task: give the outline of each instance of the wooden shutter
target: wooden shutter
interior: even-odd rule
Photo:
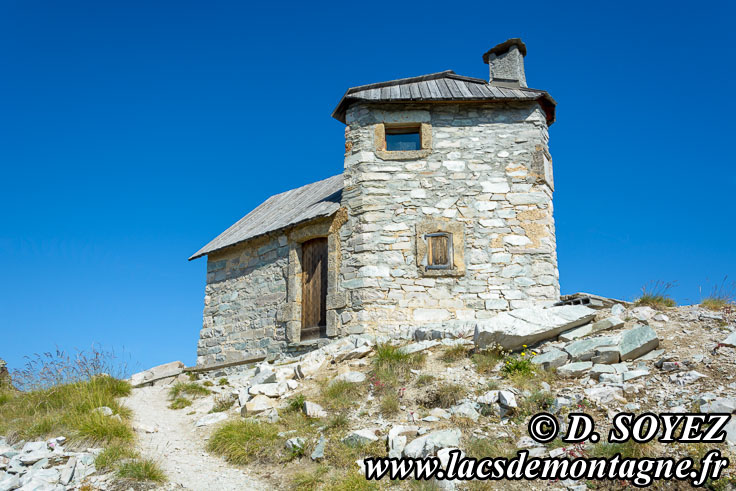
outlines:
[[[302,266],[303,270],[302,297],[302,325],[301,336],[302,340],[326,336],[326,307],[328,250],[326,238],[319,238],[302,243]]]
[[[427,243],[427,263],[429,268],[443,268],[452,269],[452,257],[451,234],[445,233],[436,233],[426,235]]]

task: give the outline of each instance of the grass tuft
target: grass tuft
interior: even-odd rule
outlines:
[[[475,352],[471,357],[471,359],[475,365],[476,371],[481,374],[491,374],[499,362],[503,360],[505,353],[499,348],[494,349],[488,349]]]
[[[163,482],[166,481],[166,476],[157,464],[152,459],[137,459],[132,461],[123,463],[118,467],[117,475],[122,478],[138,481]]]
[[[192,405],[192,401],[189,399],[182,397],[177,397],[170,403],[168,407],[171,409],[175,410],[182,409],[184,408]]]
[[[224,457],[227,461],[237,465],[246,465],[253,462],[263,462],[274,463],[278,461],[279,447],[283,444],[278,436],[278,427],[271,424],[248,420],[232,421],[227,422],[215,430],[210,439],[207,446],[208,450]]]
[[[363,385],[342,380],[334,380],[328,383],[323,383],[321,390],[321,401],[330,408],[339,410],[347,408],[357,403],[364,391]]]
[[[640,297],[635,300],[635,306],[648,306],[654,308],[676,307],[676,302],[669,296],[668,291],[677,286],[677,282],[670,282],[656,281],[642,287],[642,293]]]
[[[441,383],[434,388],[434,389],[422,403],[425,407],[432,408],[437,407],[444,408],[448,408],[456,404],[467,395],[467,389],[461,385],[453,383]]]
[[[470,350],[466,346],[462,345],[456,345],[444,351],[441,357],[442,361],[449,363],[453,363],[465,358],[468,356]]]
[[[175,399],[185,394],[193,397],[197,397],[206,395],[210,393],[210,392],[207,388],[200,385],[195,382],[179,382],[174,385],[170,388],[169,393],[170,398]]]

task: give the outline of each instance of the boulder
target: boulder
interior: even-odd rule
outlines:
[[[303,411],[307,417],[312,418],[323,418],[327,416],[327,412],[319,404],[308,401],[305,401],[303,405]]]
[[[639,307],[634,308],[631,312],[633,317],[640,321],[645,322],[652,318],[658,312],[652,308],[647,306]]]
[[[211,425],[227,419],[227,414],[223,412],[218,412],[214,413],[206,414],[195,422],[195,427],[199,427]]]
[[[351,432],[345,437],[342,440],[342,442],[350,446],[360,446],[365,445],[378,440],[378,436],[376,436],[376,431],[368,429],[364,429]]]
[[[499,345],[505,349],[514,350],[554,337],[567,330],[586,324],[595,317],[595,311],[583,306],[574,305],[570,306],[559,306],[547,308],[524,308],[500,313],[490,319],[479,321],[475,329],[474,341],[477,347],[482,349]]]
[[[726,435],[726,441],[732,445],[736,445],[736,418],[731,417],[729,422],[724,428]]]
[[[477,402],[484,405],[491,405],[497,403],[499,400],[499,396],[500,390],[491,390],[482,395],[477,398]]]
[[[616,304],[611,307],[611,313],[613,316],[620,317],[624,314],[625,310],[626,310],[624,306],[620,304]]]
[[[146,385],[149,385],[158,380],[177,376],[183,372],[185,365],[180,361],[176,361],[154,367],[142,372],[137,373],[131,376],[130,382],[133,387],[138,387]]]
[[[582,362],[576,362],[565,365],[557,369],[557,374],[564,378],[574,378],[583,376],[586,372],[592,368],[593,364],[587,360]]]
[[[550,370],[554,368],[557,368],[567,363],[569,356],[566,352],[555,348],[552,349],[532,358],[532,363],[539,365],[546,370]]]
[[[443,469],[446,469],[449,463],[451,456],[451,452],[455,451],[459,453],[458,457],[458,461],[465,457],[465,453],[458,448],[454,447],[447,447],[441,449],[437,451],[437,457],[440,461],[440,463]]]
[[[623,333],[619,345],[620,358],[622,361],[635,359],[643,355],[656,348],[659,344],[659,339],[656,333],[651,327],[645,325],[641,325]]]
[[[257,395],[245,403],[241,410],[241,416],[251,416],[262,412],[272,408],[274,404],[272,399],[264,395]]]

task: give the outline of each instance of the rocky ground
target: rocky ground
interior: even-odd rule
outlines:
[[[512,455],[520,448],[538,456],[606,455],[605,445],[589,443],[573,447],[556,440],[544,447],[527,436],[526,423],[535,412],[546,411],[557,415],[564,425],[567,412],[584,411],[595,418],[598,432],[605,436],[612,419],[618,412],[736,412],[736,315],[727,309],[716,312],[693,306],[666,308],[637,307],[621,302],[608,302],[593,309],[581,305],[511,311],[476,326],[417,330],[411,339],[377,339],[364,336],[345,338],[297,359],[284,359],[247,369],[235,375],[212,373],[195,381],[175,362],[132,377],[138,387],[124,403],[132,409],[141,453],[160,462],[169,480],[164,489],[258,489],[331,486],[343,490],[334,475],[358,474],[362,459],[339,464],[334,453],[346,453],[348,448],[363,447],[372,449],[361,454],[419,457],[430,455],[444,456],[454,447],[472,456]],[[208,438],[226,421],[240,421],[251,419],[276,427],[269,450],[243,466],[234,465],[206,451]],[[25,473],[59,487],[72,457],[85,466],[94,452],[65,456],[60,442],[53,441],[43,449],[15,448],[2,452],[6,474],[0,478],[0,491],[24,483],[18,466],[41,469],[45,474]],[[650,456],[701,456],[705,449],[699,444],[653,444],[616,450]],[[389,344],[412,357],[404,375],[393,378],[378,369]],[[529,488],[530,483],[396,483],[392,486],[486,489]],[[178,384],[205,387],[209,394],[184,396],[186,407],[172,410],[170,389]],[[537,482],[532,488],[619,488],[621,483]],[[736,443],[736,423],[728,426],[728,442],[718,447],[733,458],[731,445]],[[294,411],[303,413],[308,424],[291,427]],[[33,462],[23,455],[40,451],[51,454]],[[304,472],[334,477],[308,481]],[[69,483],[72,488],[87,471],[84,467]],[[682,484],[664,483],[662,487],[687,488]],[[113,486],[99,477],[96,486]],[[347,387],[343,395],[336,387]]]

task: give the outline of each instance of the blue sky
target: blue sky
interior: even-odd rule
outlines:
[[[726,275],[736,281],[734,117],[734,7],[726,2],[529,2],[394,3],[389,8],[357,2],[104,2],[1,0],[0,5],[0,326],[0,356],[17,369],[26,355],[55,349],[87,348],[94,342],[129,353],[133,366],[145,367],[177,359],[194,364],[203,303],[206,260],[187,262],[187,257],[270,195],[341,172],[343,161],[343,126],[329,115],[347,87],[449,69],[465,76],[488,77],[481,53],[509,37],[521,36],[528,46],[527,79],[531,87],[549,90],[558,102],[557,122],[550,129],[556,181],[555,210],[562,293],[582,290],[631,300],[648,281],[678,281],[671,293],[680,303],[699,301],[699,287],[709,289]]]

